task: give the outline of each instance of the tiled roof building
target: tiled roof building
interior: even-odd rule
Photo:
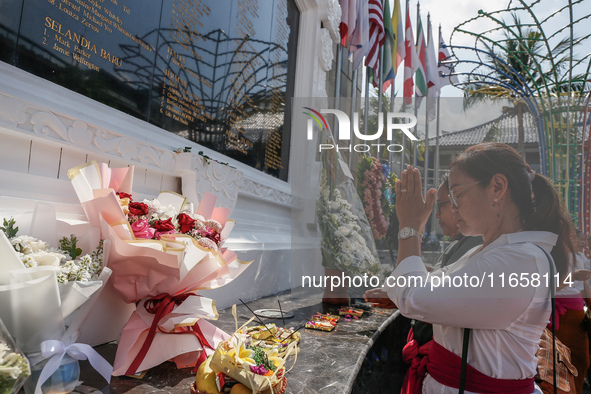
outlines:
[[[442,131],[439,137],[440,169],[445,170],[453,157],[455,155],[469,146],[483,142],[499,142],[508,144],[518,150],[518,121],[517,116],[512,116],[504,114],[498,118],[483,124],[466,129],[450,132]],[[526,156],[526,160],[535,171],[539,166],[540,161],[539,156],[539,142],[537,126],[535,118],[529,113],[525,113],[523,117],[524,129],[524,139]],[[436,138],[429,138],[429,146],[435,146]]]

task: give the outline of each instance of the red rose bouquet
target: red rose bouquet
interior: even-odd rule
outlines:
[[[160,240],[164,234],[185,234],[194,238],[201,247],[218,250],[222,242],[220,233],[223,227],[219,221],[212,219],[206,219],[201,215],[192,212],[192,206],[185,203],[184,197],[172,192],[164,192],[157,199],[134,202],[130,193],[116,193],[129,223],[134,237],[138,239],[155,239]],[[169,205],[163,205],[161,200],[168,201]],[[205,198],[212,198],[210,195]],[[184,208],[184,211],[177,211]]]
[[[178,367],[195,366],[214,350],[218,343],[230,336],[205,320],[215,320],[218,316],[214,300],[197,295],[198,290],[218,288],[230,282],[244,271],[249,264],[238,260],[236,254],[222,246],[235,224],[229,219],[230,209],[215,206],[216,198],[212,193],[205,193],[196,210],[179,194],[164,191],[154,200],[134,201],[131,190],[133,167],[112,169],[105,164],[90,163],[70,170],[69,175],[82,206],[90,222],[101,229],[101,236],[113,242],[108,265],[112,272],[112,285],[126,302],[135,303],[137,307],[122,332],[114,365],[113,375],[129,375],[146,370],[167,360],[174,360]]]

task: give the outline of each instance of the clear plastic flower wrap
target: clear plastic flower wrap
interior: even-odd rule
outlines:
[[[89,254],[81,260],[76,259],[83,251],[77,245],[76,236],[72,235],[58,249],[43,240],[30,235],[17,236],[16,222],[5,218],[0,233],[0,269],[3,273],[0,279],[0,317],[18,346],[26,355],[30,363],[30,377],[24,383],[25,393],[46,394],[71,392],[79,383],[79,359],[89,360],[91,364],[108,382],[113,368],[94,350],[87,344],[77,342],[81,326],[90,312],[92,305],[112,272],[106,267],[102,267],[102,242],[93,262]],[[47,212],[48,207],[36,207],[32,228],[55,228],[56,220],[55,213]],[[77,256],[65,257],[70,252]]]
[[[323,266],[328,269],[337,269],[351,275],[363,276],[365,274],[382,278],[385,274],[385,270],[381,265],[376,248],[371,226],[368,221],[351,172],[338,151],[332,150],[321,150],[322,169],[320,191],[317,203],[317,215],[319,227],[322,235],[321,245],[322,259]],[[335,145],[330,131],[322,130],[322,141],[330,144]]]
[[[6,394],[17,393],[22,386],[26,378],[31,374],[29,362],[23,353],[18,349],[8,331],[0,319],[0,394]]]

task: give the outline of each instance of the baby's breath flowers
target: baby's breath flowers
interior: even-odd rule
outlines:
[[[60,239],[58,248],[53,247],[48,243],[28,235],[21,235],[17,236],[12,232],[13,237],[9,238],[10,242],[19,256],[25,267],[30,268],[40,266],[52,266],[56,267],[58,283],[67,283],[73,281],[86,281],[97,280],[103,265],[103,242],[101,239],[96,249],[90,254],[82,255],[82,250],[77,247],[78,240],[76,236],[72,235]],[[4,219],[5,225],[2,229],[7,228],[6,223],[14,223],[13,219],[8,221]]]
[[[21,354],[13,351],[6,343],[0,341],[0,394],[5,394],[12,393],[14,388],[27,377],[31,374],[28,360]]]

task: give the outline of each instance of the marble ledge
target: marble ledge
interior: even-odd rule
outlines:
[[[300,329],[302,336],[296,364],[287,375],[288,384],[286,394],[341,393],[351,392],[358,374],[369,350],[378,338],[399,315],[395,310],[373,309],[359,319],[345,322],[342,317],[334,331],[328,332]],[[82,367],[82,377],[83,385],[77,387],[76,392],[86,394],[102,392],[115,394],[124,393],[134,394],[145,393],[189,393],[189,386],[194,382],[194,375],[190,369],[176,369],[173,363],[166,362],[148,371],[143,380],[125,377],[113,377],[109,386],[83,362]],[[288,327],[299,327],[316,312],[336,312],[337,306],[329,305],[321,302],[321,293],[298,289],[278,296],[283,310],[292,312],[295,316],[285,321]],[[214,324],[229,333],[234,332],[235,324],[230,308],[220,311],[220,317]],[[248,303],[250,309],[278,309],[277,296],[271,296]],[[117,344],[111,343],[96,348],[109,362],[113,362]],[[252,316],[245,306],[237,305],[239,326]],[[281,319],[262,319],[267,323],[283,324]],[[294,357],[289,358],[287,365],[291,367]]]

